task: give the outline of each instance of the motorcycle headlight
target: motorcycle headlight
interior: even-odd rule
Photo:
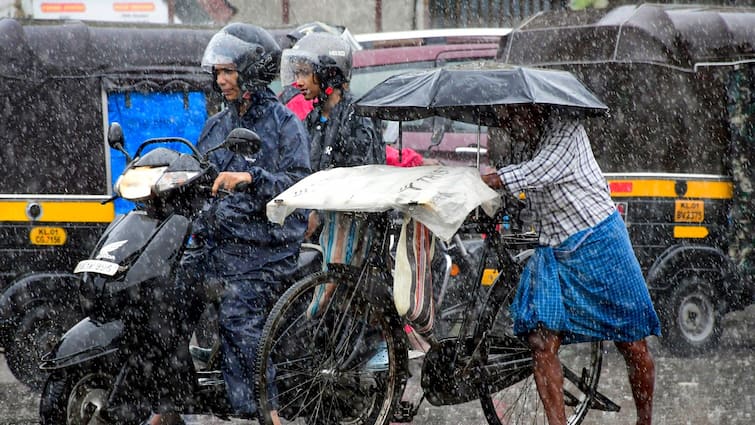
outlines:
[[[153,188],[160,179],[168,167],[139,167],[131,168],[121,175],[116,183],[115,188],[116,193],[125,199],[136,201],[144,200],[150,198],[153,194]]]
[[[200,173],[196,171],[176,171],[174,172],[165,172],[159,179],[155,185],[155,190],[157,193],[167,191],[179,187],[183,185],[198,175]]]

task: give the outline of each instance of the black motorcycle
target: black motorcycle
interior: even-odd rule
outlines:
[[[192,223],[205,205],[218,172],[199,151],[184,138],[157,138],[143,141],[131,160],[124,148],[122,129],[116,122],[109,130],[108,141],[111,147],[125,153],[130,163],[115,185],[115,196],[134,201],[138,207],[113,221],[101,236],[90,258],[78,263],[74,272],[81,276],[79,295],[82,307],[88,316],[69,330],[51,352],[42,358],[41,368],[51,373],[44,386],[40,402],[41,423],[47,425],[77,424],[140,424],[160,402],[154,379],[140,379],[145,370],[159,366],[143,361],[150,349],[163,354],[171,349],[159,337],[179,324],[159,319],[159,312],[172,308],[170,293],[183,254],[191,247]],[[170,361],[160,364],[161,379],[156,386],[173,384],[177,377],[189,376],[184,411],[199,414],[215,414],[224,418],[230,414],[221,373],[214,367],[219,365],[216,355],[207,367],[196,371],[191,360],[178,365]],[[227,149],[244,156],[254,155],[260,148],[260,138],[250,130],[237,128],[215,149]],[[310,250],[300,256],[297,277],[320,269],[322,260],[319,252]],[[159,146],[141,155],[147,146],[177,142],[190,148],[190,155]]]

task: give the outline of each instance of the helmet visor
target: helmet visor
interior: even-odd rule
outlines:
[[[256,50],[259,45],[246,42],[234,36],[227,33],[222,32],[213,36],[206,48],[201,63],[201,68],[207,72],[212,72],[214,66],[224,64],[233,64],[238,66],[239,62],[243,55]]]
[[[284,87],[293,84],[300,75],[304,77],[313,74],[315,66],[318,62],[317,56],[304,50],[298,49],[287,49],[282,52],[280,73],[281,83]]]

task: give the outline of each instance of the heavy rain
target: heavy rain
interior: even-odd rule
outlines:
[[[752,163],[755,156],[755,8],[750,0],[661,1],[653,4],[624,0],[253,0],[0,0],[0,333],[0,424],[431,424],[742,425],[755,423],[755,228]]]

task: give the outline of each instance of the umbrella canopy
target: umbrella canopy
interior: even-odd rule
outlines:
[[[370,90],[355,103],[356,113],[386,120],[397,121],[415,120],[432,116],[442,116],[450,119],[488,126],[499,126],[500,108],[537,104],[572,113],[596,114],[605,112],[609,109],[572,74],[566,71],[511,66],[492,62],[482,62],[458,66],[438,68],[425,71],[400,74],[390,77]]]

